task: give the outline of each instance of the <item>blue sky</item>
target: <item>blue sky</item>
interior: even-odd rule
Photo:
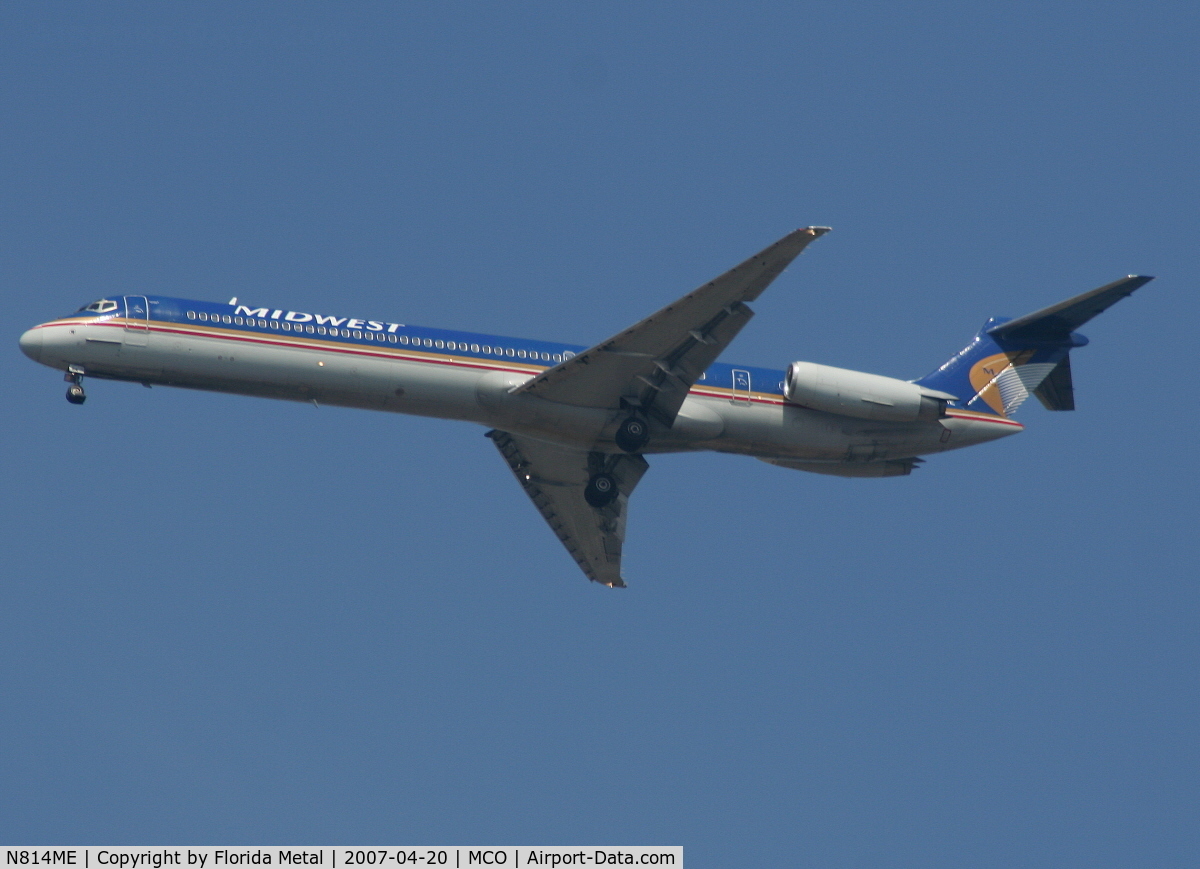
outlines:
[[[693,866],[1194,866],[1197,860],[1197,423],[1191,383],[1197,315],[1198,13],[1191,4],[606,4],[4,4],[0,9],[0,287],[8,358],[0,448],[4,628],[0,643],[0,840],[31,843],[411,843],[682,844]],[[911,379],[937,367],[991,315],[1019,315],[1134,272],[1159,278],[1085,329],[1093,344],[1074,355],[1078,412],[1054,415],[1028,402],[1021,437],[935,458],[907,479],[832,480],[720,455],[656,457],[632,504],[623,593],[586,583],[477,428],[445,422],[94,381],[84,408],[67,405],[59,377],[18,353],[20,331],[104,295],[132,292],[227,300],[589,344],[625,327],[796,227],[833,226],[755,305],[758,314],[724,358],[777,368],[799,358]]]

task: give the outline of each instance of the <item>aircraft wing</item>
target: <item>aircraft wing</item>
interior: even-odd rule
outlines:
[[[590,579],[612,587],[626,587],[620,571],[629,495],[649,466],[640,455],[607,455],[572,449],[519,435],[494,430],[488,433],[525,491],[567,550]],[[590,506],[583,496],[591,473],[604,470],[616,478],[620,495],[601,509]]]
[[[793,232],[731,270],[629,328],[586,351],[545,371],[513,391],[571,405],[615,410],[635,408],[669,428],[692,385],[741,330],[754,313],[744,302],[755,300],[811,241],[828,231],[827,227],[806,227]]]

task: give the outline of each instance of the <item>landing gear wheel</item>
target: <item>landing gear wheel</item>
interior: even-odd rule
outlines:
[[[637,453],[645,446],[649,439],[649,430],[645,421],[636,417],[630,417],[623,422],[618,429],[614,438],[619,448],[628,453]]]
[[[86,395],[83,387],[78,384],[74,384],[67,389],[66,398],[72,404],[80,405],[84,403],[86,399]]]
[[[619,492],[616,479],[612,475],[602,472],[592,476],[584,491],[585,501],[594,508],[601,508],[609,504],[618,496]]]

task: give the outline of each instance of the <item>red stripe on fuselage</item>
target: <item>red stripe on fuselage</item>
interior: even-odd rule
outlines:
[[[947,417],[956,418],[972,421],[984,422],[1000,424],[1020,428],[1024,428],[1023,424],[1016,421],[1000,417],[972,412],[962,412],[951,409],[947,411]]]
[[[268,336],[210,327],[195,328],[173,324],[169,326],[153,324],[148,326],[148,331],[163,333],[298,349],[308,349],[385,359],[392,359],[488,371],[507,371],[513,373],[535,375],[553,366],[518,368],[483,360],[466,361],[462,358],[433,358],[432,354],[412,355],[410,351],[395,349],[384,352],[317,339],[279,339]],[[791,404],[782,397],[767,397],[760,393],[755,396],[742,397],[743,393],[721,387],[695,386],[688,391],[691,395],[767,405],[780,406]],[[972,421],[996,423],[1024,429],[1021,423],[995,416],[950,410],[947,415]],[[127,326],[124,319],[114,318],[100,322],[86,320],[62,320],[38,325],[34,329],[82,323],[123,329]],[[135,321],[140,331],[147,331],[144,321]]]

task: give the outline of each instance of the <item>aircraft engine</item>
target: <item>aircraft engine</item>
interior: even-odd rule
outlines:
[[[955,396],[894,378],[808,362],[798,361],[788,366],[785,384],[785,396],[789,401],[820,411],[866,419],[900,422],[935,421],[945,416],[946,401],[955,400]]]

